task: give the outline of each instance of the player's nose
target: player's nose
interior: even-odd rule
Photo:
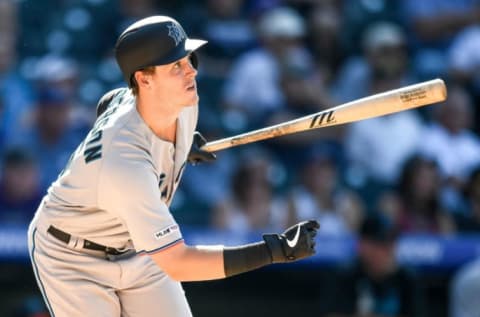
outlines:
[[[198,72],[196,68],[194,67],[190,61],[186,64],[185,74],[188,76],[196,77],[194,76],[196,76]]]

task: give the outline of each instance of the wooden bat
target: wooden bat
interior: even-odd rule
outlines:
[[[373,95],[359,99],[306,116],[256,130],[230,137],[208,142],[199,149],[209,152],[214,152],[228,148],[293,133],[347,123],[353,122],[394,113],[435,103],[440,102],[445,100],[447,96],[447,91],[443,80],[439,79],[432,80]]]

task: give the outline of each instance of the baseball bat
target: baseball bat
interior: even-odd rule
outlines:
[[[237,146],[293,133],[348,123],[385,115],[444,101],[447,96],[447,89],[442,79],[435,79],[373,95],[346,103],[309,115],[274,125],[230,137],[208,142],[200,149],[209,152],[213,152]]]

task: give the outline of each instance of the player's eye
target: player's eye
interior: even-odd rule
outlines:
[[[177,69],[181,67],[181,63],[182,62],[178,61],[174,64],[174,68]]]

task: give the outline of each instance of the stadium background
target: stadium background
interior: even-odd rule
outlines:
[[[472,0],[390,0],[214,0],[192,1],[116,0],[0,0],[0,316],[47,316],[27,259],[25,230],[41,197],[63,167],[70,154],[94,122],[96,101],[108,90],[124,85],[112,54],[116,36],[133,21],[152,14],[168,14],[179,20],[190,36],[208,39],[210,44],[200,51],[198,86],[200,97],[199,129],[210,141],[311,113],[367,95],[438,77],[445,79],[450,94],[447,102],[396,116],[320,130],[219,152],[216,164],[188,167],[171,210],[185,231],[186,240],[230,244],[258,239],[260,232],[279,231],[296,220],[315,216],[322,224],[317,257],[298,264],[275,266],[222,281],[184,284],[195,316],[323,316],[331,312],[332,294],[342,271],[355,261],[357,239],[363,220],[374,214],[384,218],[386,226],[401,234],[395,253],[400,266],[416,271],[416,282],[424,292],[423,316],[448,316],[452,300],[452,282],[460,268],[477,257],[480,244],[480,151],[478,102],[480,93],[478,71],[480,64],[480,2]]]

